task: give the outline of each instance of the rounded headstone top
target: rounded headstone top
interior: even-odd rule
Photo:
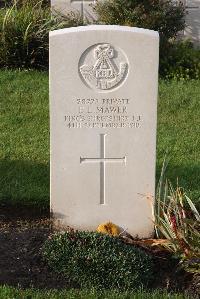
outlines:
[[[50,36],[58,35],[61,34],[72,33],[88,31],[112,31],[129,32],[143,34],[158,38],[159,37],[159,33],[158,32],[153,30],[135,27],[124,26],[114,25],[88,25],[86,26],[82,26],[66,28],[52,31],[50,31]]]

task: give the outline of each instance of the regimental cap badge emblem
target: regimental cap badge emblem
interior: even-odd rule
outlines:
[[[108,44],[97,44],[87,49],[82,55],[79,62],[79,73],[82,80],[88,87],[101,91],[106,90],[111,90],[115,87],[119,86],[126,78],[128,74],[128,62],[126,57],[123,52],[119,49],[115,49],[112,45]]]

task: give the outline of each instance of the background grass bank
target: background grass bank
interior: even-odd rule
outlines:
[[[69,290],[57,291],[59,290],[42,291],[31,289],[24,290],[20,289],[13,288],[5,286],[1,286],[0,289],[0,299],[9,299],[13,298],[18,299],[47,299],[45,298],[54,299],[61,299],[65,298],[74,299],[104,299],[102,298],[111,299],[169,299],[188,299],[190,298],[180,294],[170,294],[166,292],[157,291],[151,292],[140,290],[133,292],[127,292],[121,293],[118,291],[107,291],[101,292],[93,290]]]
[[[0,107],[1,111],[0,134],[1,145],[0,150],[0,201],[22,204],[28,204],[46,207],[49,205],[49,125],[48,90],[48,72],[26,71],[8,71],[0,70]],[[199,116],[200,106],[200,81],[194,80],[188,81],[161,81],[159,87],[158,116],[157,155],[157,177],[159,175],[162,164],[163,158],[168,149],[171,160],[167,171],[167,175],[175,185],[178,177],[179,179],[179,185],[185,188],[192,199],[197,202],[200,194],[199,173],[200,175],[200,140],[199,136],[200,120]]]

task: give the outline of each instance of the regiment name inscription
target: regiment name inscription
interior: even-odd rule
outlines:
[[[117,99],[103,98],[98,98],[94,99],[92,98],[84,99],[86,98],[80,99],[76,99],[77,109],[74,114],[67,115],[63,116],[67,127],[71,129],[74,128],[80,129],[83,128],[141,128],[142,116],[137,113],[134,114],[129,112],[130,99],[121,98]]]

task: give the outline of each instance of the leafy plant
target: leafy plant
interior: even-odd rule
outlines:
[[[27,0],[12,0],[13,5],[11,6],[0,9],[0,67],[19,68],[38,68],[43,69],[48,68],[49,44],[49,31],[72,26],[72,23],[75,27],[83,23],[78,15],[70,14],[63,19],[60,17],[52,17],[51,12],[49,7],[44,5],[44,1],[34,0],[35,1]]]
[[[153,270],[152,272],[153,265],[152,258],[143,251],[133,246],[124,244],[122,240],[104,234],[85,232],[67,232],[62,234],[57,234],[47,241],[43,249],[43,255],[46,260],[52,269],[63,274],[75,282],[85,287],[90,287],[111,289],[116,288],[123,289],[125,290],[137,287],[140,285],[146,285],[151,281]]]
[[[164,51],[166,55],[161,55],[160,66],[160,75],[165,78],[170,79],[200,79],[200,49],[195,49],[191,42],[187,41],[181,41],[170,43]]]
[[[24,5],[25,4],[38,4],[36,3],[41,2],[42,6],[45,7],[49,6],[51,1],[52,0],[1,0],[2,6],[5,7],[10,7],[14,4],[18,6],[19,7]]]
[[[174,189],[170,181],[166,179],[164,174],[166,169],[167,164],[166,160],[164,162],[160,179],[158,186],[155,207],[154,214],[155,220],[156,234],[158,238],[164,237],[169,241],[162,244],[171,252],[178,255],[183,260],[187,259],[191,261],[195,261],[198,259],[200,262],[200,215],[191,199],[184,193],[183,189],[178,186]],[[191,264],[195,264],[191,262]],[[200,270],[200,266],[198,269]]]

